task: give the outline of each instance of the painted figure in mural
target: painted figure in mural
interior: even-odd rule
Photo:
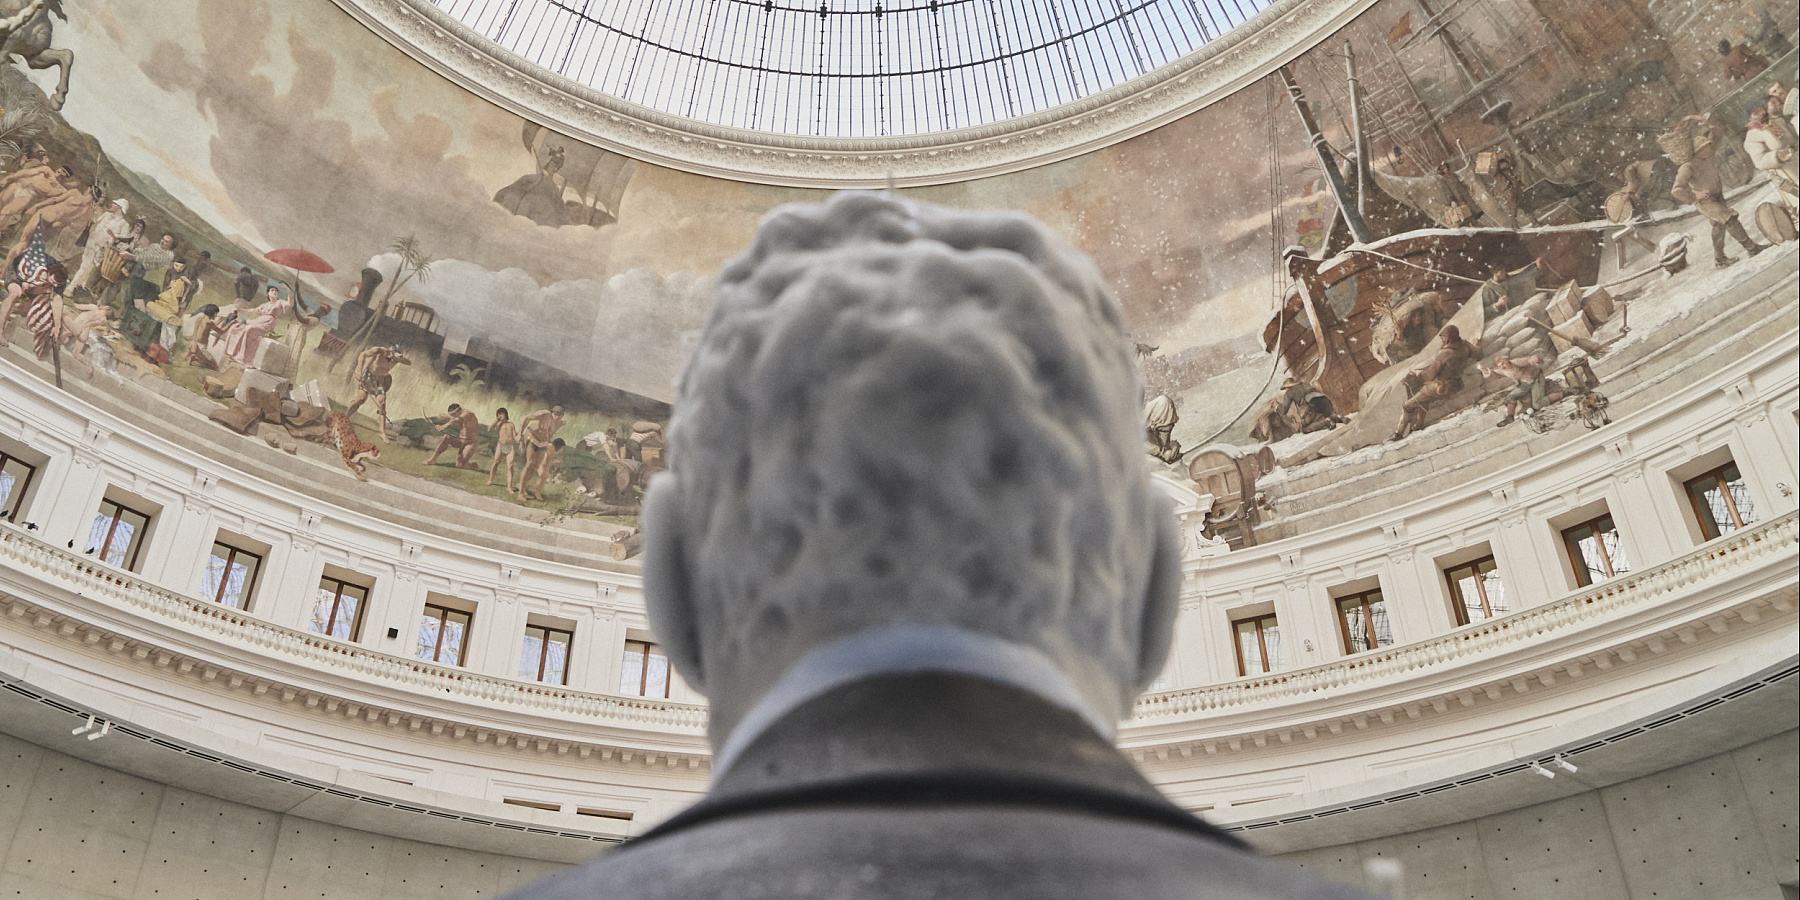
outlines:
[[[1743,43],[1734,44],[1729,40],[1720,40],[1717,49],[1723,60],[1724,72],[1727,79],[1737,83],[1747,81],[1766,70],[1769,65],[1768,60]]]
[[[493,485],[496,472],[504,461],[506,480],[505,487],[509,493],[513,488],[513,465],[519,439],[518,427],[510,420],[509,411],[503,407],[496,411],[496,418],[492,428],[496,436],[495,450],[488,475],[487,485]]]
[[[550,464],[561,441],[554,436],[565,425],[565,414],[563,406],[555,405],[548,409],[539,410],[527,415],[520,423],[526,455],[524,467],[520,475],[519,492],[522,497],[530,498],[532,490],[530,486],[535,477],[536,500],[543,501],[542,488],[548,476]]]
[[[60,68],[60,75],[57,86],[48,99],[51,110],[60,110],[66,101],[74,58],[72,50],[53,48],[54,30],[51,15],[67,22],[67,16],[62,7],[62,0],[33,0],[15,14],[0,21],[0,59],[16,57],[32,69]]]
[[[384,444],[389,442],[387,431],[390,424],[387,413],[387,394],[394,382],[392,371],[399,365],[412,365],[411,360],[404,355],[398,346],[374,346],[359,353],[351,374],[358,386],[358,394],[345,410],[346,415],[353,415],[367,399],[373,398],[380,439]]]
[[[1638,160],[1624,166],[1616,177],[1623,187],[1607,200],[1608,219],[1616,223],[1622,224],[1634,218],[1644,217],[1657,210],[1673,208],[1675,204],[1670,194],[1677,167],[1661,156],[1653,160]]]
[[[1479,342],[1462,339],[1458,326],[1448,325],[1440,333],[1440,349],[1424,366],[1408,371],[1402,381],[1409,397],[1402,406],[1403,414],[1398,430],[1392,435],[1391,440],[1400,440],[1423,426],[1429,407],[1433,404],[1449,398],[1462,390],[1464,369],[1479,355]]]
[[[97,187],[80,188],[72,172],[65,167],[59,170],[60,179],[64,189],[61,193],[41,201],[28,210],[19,239],[11,249],[0,269],[10,268],[36,233],[41,232],[42,238],[53,254],[72,255],[68,246],[79,233],[80,227],[90,222],[101,198]],[[67,240],[62,240],[66,231],[69,236]]]
[[[132,305],[141,309],[147,301],[157,296],[160,292],[156,285],[148,279],[149,273],[167,267],[174,259],[178,241],[172,233],[163,233],[155,243],[148,243],[146,239],[147,233],[137,226],[144,222],[141,218],[138,223],[134,223],[134,232],[137,236],[130,248],[124,255],[126,261],[124,270],[126,277],[122,281],[123,299],[119,306]]]
[[[30,265],[20,267],[29,271],[10,273],[6,280],[5,300],[0,301],[0,347],[9,346],[5,334],[20,299],[26,299],[25,311],[28,325],[39,340],[38,354],[42,359],[48,351],[48,338],[60,326],[62,311],[60,297],[55,296],[61,287],[59,277],[66,277],[66,273],[59,264],[40,264],[29,258]],[[45,301],[46,296],[56,301],[53,305]]]
[[[108,329],[117,313],[111,306],[94,303],[74,303],[76,313],[71,316],[65,311],[63,317],[61,338],[68,353],[65,358],[81,363],[91,380],[97,366],[90,357],[96,354],[97,345],[104,345],[103,332]]]
[[[1796,136],[1782,117],[1770,113],[1768,106],[1776,101],[1770,99],[1753,107],[1746,128],[1744,147],[1754,166],[1774,184],[1791,220],[1800,212],[1800,157],[1797,152]],[[1795,220],[1792,224],[1800,224],[1800,220]]]
[[[1485,366],[1478,366],[1484,376],[1497,375],[1512,381],[1516,384],[1505,396],[1505,415],[1496,423],[1496,427],[1503,427],[1514,422],[1522,406],[1529,411],[1537,411],[1563,399],[1563,393],[1551,389],[1542,357],[1511,358],[1503,355],[1495,357],[1492,370]]]
[[[567,211],[565,206],[563,182],[558,174],[565,162],[566,150],[561,145],[548,148],[541,160],[537,174],[522,177],[496,193],[493,200],[514,214],[524,216],[541,225],[560,227],[566,223]]]
[[[47,152],[42,147],[34,145],[28,152],[19,169],[0,180],[0,238],[4,235],[26,215],[28,210],[39,202],[61,194],[65,189],[59,172],[48,163]]]
[[[1704,115],[1694,115],[1683,118],[1675,130],[1659,136],[1659,141],[1674,161],[1680,164],[1671,193],[1675,200],[1692,205],[1712,223],[1711,239],[1716,266],[1723,267],[1737,261],[1725,253],[1726,235],[1730,234],[1752,257],[1767,248],[1750,238],[1734,209],[1724,202],[1725,186],[1714,155],[1724,135],[1724,126],[1716,120]],[[1700,125],[1698,133],[1690,133],[1689,126]]]
[[[107,205],[95,216],[88,229],[87,243],[82,254],[81,262],[71,282],[71,290],[78,290],[91,295],[99,294],[90,285],[90,278],[99,273],[108,255],[121,252],[120,242],[128,239],[131,232],[131,226],[128,218],[129,202],[124,198],[117,198]]]
[[[1280,393],[1266,401],[1254,419],[1249,434],[1253,440],[1266,443],[1275,443],[1297,434],[1328,430],[1349,420],[1345,417],[1337,415],[1331,400],[1311,383],[1289,375],[1283,382]]]
[[[1791,133],[1800,134],[1800,118],[1797,118],[1796,101],[1800,99],[1800,91],[1791,91],[1782,83],[1777,81],[1769,84],[1766,94],[1766,106],[1771,115],[1780,117],[1785,121]]]
[[[191,285],[187,263],[181,259],[172,260],[167,269],[163,289],[154,301],[147,304],[145,310],[166,323],[177,323],[184,315]]]
[[[248,313],[241,312],[228,326],[224,337],[224,350],[227,357],[238,364],[247,368],[254,366],[257,351],[261,341],[278,325],[282,316],[288,312],[292,302],[277,285],[269,285],[266,290],[266,300],[263,305]]]
[[[1376,318],[1371,331],[1372,352],[1379,361],[1391,365],[1407,359],[1425,349],[1461,306],[1440,291],[1418,291],[1403,289],[1386,303],[1375,303]]]
[[[234,295],[240,306],[247,307],[253,304],[256,296],[262,285],[262,281],[249,266],[242,266],[235,278],[233,283]]]
[[[440,414],[437,418],[444,421],[435,429],[446,434],[423,464],[435,465],[438,458],[446,450],[453,449],[458,451],[455,464],[456,468],[473,470],[478,468],[472,461],[479,444],[480,425],[475,413],[465,409],[459,404],[451,403],[445,414]]]
[[[1174,463],[1180,460],[1182,453],[1181,443],[1172,438],[1172,430],[1179,420],[1176,401],[1164,394],[1160,393],[1148,400],[1143,413],[1150,455],[1166,463]]]
[[[210,303],[203,306],[188,318],[184,328],[188,342],[183,360],[186,365],[209,370],[218,370],[223,367],[225,359],[222,346],[225,328],[219,306]]]

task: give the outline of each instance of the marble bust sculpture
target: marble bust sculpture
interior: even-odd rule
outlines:
[[[1111,744],[1115,724],[1162,667],[1171,639],[1180,578],[1174,516],[1149,485],[1138,406],[1140,378],[1118,304],[1090,262],[1033,221],[1016,213],[960,211],[853,192],[770,213],[751,248],[721,271],[712,317],[680,383],[669,432],[669,471],[653,482],[645,509],[645,583],[651,624],[676,668],[709,699],[714,780],[706,799],[621,848],[523,891],[519,898],[1176,897],[1365,897],[1265,859],[1166,801]]]

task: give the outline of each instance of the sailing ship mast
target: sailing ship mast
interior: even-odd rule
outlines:
[[[1328,183],[1337,201],[1339,211],[1356,243],[1370,243],[1374,238],[1361,214],[1359,206],[1348,194],[1349,189],[1341,172],[1331,154],[1331,149],[1324,137],[1311,107],[1289,67],[1283,66],[1277,69],[1308,136],[1309,144],[1317,155]]]

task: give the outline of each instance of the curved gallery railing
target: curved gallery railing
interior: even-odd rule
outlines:
[[[1201,771],[1187,756],[1284,746],[1297,764],[1361,765],[1368,751],[1333,737],[1384,729],[1383,746],[1403,754],[1432,752],[1434,739],[1406,724],[1499,715],[1502,729],[1533,727],[1572,708],[1555,694],[1573,684],[1603,692],[1660,679],[1794,624],[1791,571],[1795,533],[1793,474],[1797,349],[1780,340],[1742,354],[1609,427],[1439,495],[1410,498],[1361,519],[1225,556],[1190,555],[1176,650],[1176,689],[1145,696],[1120,741],[1161,780]],[[302,611],[287,599],[239,611],[186,595],[196,580],[178,565],[144,578],[60,547],[65,532],[86,534],[79,507],[114,482],[157,497],[169,513],[162,549],[208,539],[214,526],[250,533],[278,550],[309,545],[293,578],[317,577],[321,559],[347,551],[412,579],[392,602],[399,618],[416,614],[437,568],[439,590],[477,594],[522,626],[525,608],[567,616],[628,615],[641,624],[641,605],[629,576],[608,572],[604,604],[576,570],[459,545],[307,500],[299,512],[283,491],[246,475],[201,478],[159,439],[32,379],[20,379],[1,429],[11,442],[44,448],[39,509],[65,514],[49,539],[0,526],[8,644],[99,687],[144,689],[197,718],[215,712],[240,730],[286,737],[334,729],[345,743],[377,741],[385,755],[427,774],[456,764],[479,774],[455,790],[498,796],[469,784],[534,781],[540,797],[580,780],[662,798],[669,809],[704,785],[703,708],[605,693],[609,673],[568,688],[500,677],[514,666],[494,653],[468,667],[444,666],[304,631]],[[1297,642],[1334,583],[1382,578],[1397,606],[1396,644],[1351,655],[1328,647],[1322,622],[1311,622],[1324,662],[1240,680],[1217,665],[1232,645],[1220,629],[1232,613],[1274,596]],[[1437,553],[1491,539],[1510,575],[1538,577],[1518,612],[1460,628],[1425,598]],[[1599,502],[1623,517],[1638,569],[1589,588],[1557,587],[1553,540],[1562,521]],[[1687,469],[1723,455],[1744,465],[1763,521],[1711,542],[1689,535],[1677,483]],[[1225,781],[1254,782],[1260,752]],[[621,626],[588,652],[612,656]],[[346,750],[325,745],[306,751],[327,760]],[[1221,782],[1205,789],[1230,796],[1237,788]],[[629,769],[593,769],[593,758]]]

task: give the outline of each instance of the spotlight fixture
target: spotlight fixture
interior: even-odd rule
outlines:
[[[1578,772],[1578,767],[1559,756],[1552,760],[1553,764],[1567,772],[1572,774]]]
[[[1557,775],[1545,768],[1535,761],[1528,762],[1528,764],[1531,770],[1540,775],[1548,779],[1554,779]]]
[[[71,730],[71,735],[78,735],[89,731],[94,728],[96,720],[96,716],[92,714],[88,714],[86,723]]]
[[[86,739],[90,741],[97,740],[108,735],[110,731],[111,721],[104,721],[99,731],[88,734]]]

